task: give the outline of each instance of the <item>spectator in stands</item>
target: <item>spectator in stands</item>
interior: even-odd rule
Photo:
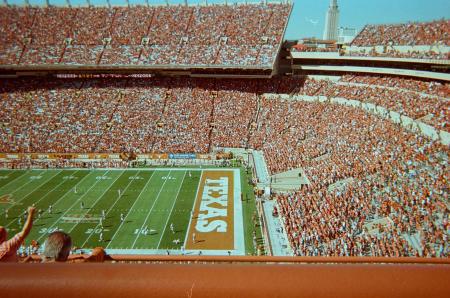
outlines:
[[[106,258],[107,256],[105,250],[101,247],[97,247],[93,249],[91,253],[88,257],[84,259],[84,262],[103,262]]]
[[[7,231],[4,227],[0,226],[0,262],[18,262],[17,251],[20,247],[32,228],[33,222],[33,217],[36,209],[33,207],[28,207],[28,214],[27,219],[25,223],[21,232],[17,233],[14,237],[7,241],[8,234],[7,236]]]
[[[217,64],[226,65],[273,65],[289,15],[291,4],[247,5],[237,5],[191,6],[175,5],[152,7],[124,7],[56,8],[0,7],[0,64],[40,65],[45,64],[58,64],[75,65],[86,64],[133,65],[164,64],[205,65]],[[25,40],[27,46],[21,46]]]
[[[42,262],[63,262],[67,261],[68,256],[69,256],[72,245],[72,241],[70,236],[64,232],[60,231],[55,231],[49,235],[45,242],[44,246],[44,250],[42,256]]]
[[[434,51],[443,45],[450,46],[450,20],[440,20],[431,22],[381,25],[367,25],[352,42],[350,50],[346,55],[357,56],[374,56],[404,58],[429,59],[438,59],[449,60],[450,52],[445,50],[440,53]],[[382,52],[377,51],[376,45],[383,48]],[[409,50],[401,50],[397,46],[407,47]],[[440,45],[433,50],[430,47]],[[430,49],[426,49],[422,46],[429,46]],[[368,50],[371,46],[372,50]]]

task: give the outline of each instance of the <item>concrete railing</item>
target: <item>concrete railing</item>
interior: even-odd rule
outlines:
[[[259,257],[224,258],[221,264],[214,265],[201,263],[179,264],[166,263],[160,256],[160,264],[113,264],[109,263],[67,264],[0,264],[0,289],[2,298],[11,297],[109,297],[274,297],[397,297],[401,296],[420,297],[446,297],[450,291],[450,263],[449,259],[381,258],[294,258]],[[130,256],[130,260],[137,260],[140,258]],[[186,261],[187,257],[178,260]]]

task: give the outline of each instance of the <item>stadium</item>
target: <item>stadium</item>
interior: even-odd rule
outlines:
[[[449,146],[450,142],[450,23],[449,19],[399,24],[367,24],[351,42],[318,48],[284,38],[295,5],[288,1],[159,4],[93,5],[89,2],[81,6],[63,5],[10,5],[6,0],[0,11],[0,227],[12,237],[31,221],[32,226],[14,256],[16,264],[0,264],[0,289],[9,297],[23,297],[31,292],[44,297],[57,296],[50,284],[67,296],[147,296],[153,291],[157,297],[208,296],[218,293],[226,297],[307,296],[387,296],[426,295],[440,298],[449,292],[450,256]],[[62,231],[71,238],[70,253],[65,264],[45,264],[49,236]]]

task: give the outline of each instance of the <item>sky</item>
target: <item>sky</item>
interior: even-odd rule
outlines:
[[[439,19],[443,18],[450,19],[450,0],[338,0],[340,12],[340,19],[339,26],[353,28],[360,30],[366,24],[404,23],[410,21],[426,21]],[[326,12],[329,6],[330,0],[294,0],[294,9],[291,15],[287,30],[285,37],[287,39],[298,39],[308,37],[313,37],[322,38]],[[105,5],[107,0],[90,0],[93,5]],[[74,6],[87,3],[85,0],[69,0]],[[110,0],[112,5],[124,5],[126,0]],[[68,3],[65,0],[50,0],[50,3],[55,5]],[[44,4],[46,0],[28,0],[33,5]],[[129,0],[131,4],[145,4],[145,0]],[[167,0],[148,0],[149,3],[164,4]],[[24,3],[24,0],[8,0],[9,3],[14,4]],[[184,3],[184,0],[169,0],[169,3],[177,4]],[[208,3],[225,3],[225,0],[208,0]],[[205,0],[188,0],[189,3],[205,3]],[[228,3],[235,2],[244,2],[245,0],[228,0]],[[247,0],[249,2],[260,2],[260,0]]]
[[[378,24],[405,23],[409,21],[422,21],[435,20],[443,18],[450,19],[450,0],[338,0],[338,4],[340,12],[340,17],[339,26],[353,28],[360,30],[367,24]],[[315,37],[322,38],[326,13],[331,0],[294,0],[294,11],[293,9],[285,38],[288,39],[297,39],[307,37]]]

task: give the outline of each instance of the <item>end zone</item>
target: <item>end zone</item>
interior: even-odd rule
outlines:
[[[185,241],[185,248],[189,251],[208,251],[208,254],[214,254],[221,255],[229,252],[235,255],[245,255],[245,250],[243,220],[242,207],[240,196],[241,192],[240,173],[238,169],[209,169],[203,171],[198,188],[192,215]]]

